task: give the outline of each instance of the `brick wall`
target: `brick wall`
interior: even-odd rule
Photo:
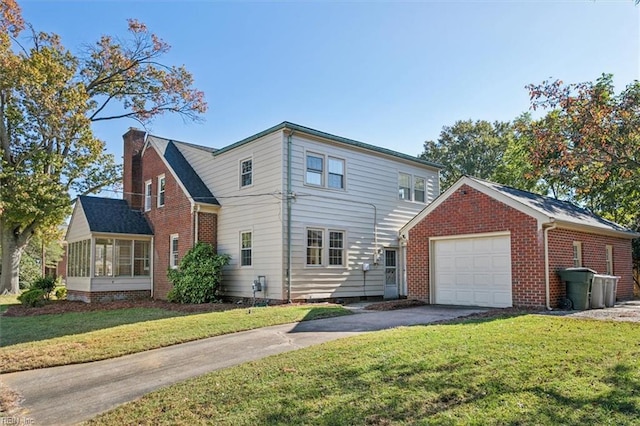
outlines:
[[[550,270],[550,286],[552,298],[564,298],[565,292],[565,286],[559,279],[555,271],[569,267],[573,267],[573,241],[579,241],[582,245],[582,266],[592,269],[602,274],[606,274],[606,245],[611,245],[613,250],[613,274],[621,277],[618,283],[617,300],[625,300],[633,298],[632,257],[632,249],[631,240],[627,239],[591,234],[577,231],[561,229],[549,230]]]
[[[123,136],[124,147],[123,152],[123,184],[124,198],[132,209],[137,210],[142,210],[143,190],[143,186],[141,172],[141,152],[144,146],[145,132],[131,127]]]
[[[193,245],[194,239],[194,216],[191,211],[191,203],[160,157],[156,150],[150,147],[146,150],[142,159],[141,186],[139,190],[142,194],[145,181],[152,180],[152,197],[151,210],[145,213],[154,234],[154,241],[153,266],[154,298],[165,299],[172,286],[167,277],[167,272],[169,268],[170,246],[170,236],[178,233],[178,249],[180,260]],[[163,174],[165,175],[165,203],[163,207],[157,207],[158,182],[157,177]]]
[[[99,302],[106,302],[122,300],[135,300],[148,299],[152,296],[150,290],[113,291],[99,291],[89,292],[73,290],[68,290],[67,295],[67,299],[73,301],[82,301],[86,303]]]
[[[409,238],[407,248],[407,281],[409,298],[429,300],[430,258],[429,237],[511,231],[513,300],[514,306],[542,306],[546,305],[545,296],[543,234],[537,230],[537,223],[535,219],[496,200],[464,184],[460,189],[445,200],[409,232]]]
[[[208,243],[212,245],[215,251],[217,247],[217,215],[214,213],[208,213],[198,212],[198,241]]]

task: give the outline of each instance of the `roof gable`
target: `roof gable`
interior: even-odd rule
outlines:
[[[124,199],[115,199],[87,196],[79,196],[78,200],[88,223],[91,232],[121,234],[154,235],[142,212],[132,210]]]
[[[159,154],[178,182],[185,192],[187,196],[197,203],[219,205],[219,203],[208,187],[207,187],[180,150],[177,145],[181,144],[202,150],[202,155],[209,155],[215,151],[214,149],[182,142],[178,142],[155,136],[150,135],[147,141],[156,147]]]
[[[571,203],[529,192],[520,190],[503,185],[467,176],[463,176],[404,226],[400,231],[403,235],[427,216],[452,194],[463,186],[467,185],[511,207],[537,219],[539,228],[544,224],[556,223],[561,226],[580,228],[586,232],[613,234],[627,238],[639,237],[639,234],[629,230],[616,223],[609,221]]]

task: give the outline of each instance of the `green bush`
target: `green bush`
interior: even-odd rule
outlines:
[[[169,301],[180,303],[205,303],[217,301],[219,287],[222,277],[222,268],[229,263],[230,257],[227,255],[216,255],[211,245],[204,243],[198,243],[190,250],[187,253],[181,261],[178,269],[170,269],[167,276],[174,286],[167,296]]]
[[[23,293],[17,297],[18,301],[22,304],[31,307],[37,307],[42,306],[46,303],[45,300],[45,292],[40,289],[32,289]]]
[[[51,294],[54,290],[56,286],[56,279],[50,276],[45,276],[47,277],[42,277],[35,280],[31,285],[31,289],[37,289],[42,290],[45,294],[45,298],[48,300]]]
[[[67,290],[66,287],[57,287],[55,291],[55,295],[56,299],[61,300],[66,299],[67,294]]]

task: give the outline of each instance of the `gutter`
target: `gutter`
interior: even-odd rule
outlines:
[[[550,303],[550,276],[549,253],[549,247],[548,232],[556,228],[557,224],[555,223],[555,219],[551,218],[551,220],[549,223],[543,224],[544,231],[544,244],[545,266],[545,293],[546,309],[550,311],[552,310]]]
[[[287,243],[286,241],[287,249],[287,268],[286,272],[287,286],[287,299],[288,303],[292,303],[291,294],[291,289],[292,285],[291,280],[291,275],[292,263],[291,258],[292,254],[291,239],[292,220],[291,216],[292,208],[292,173],[291,163],[292,159],[292,140],[293,130],[292,128],[287,137],[287,216]]]

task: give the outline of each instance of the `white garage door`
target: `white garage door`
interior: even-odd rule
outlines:
[[[434,241],[434,270],[435,304],[465,305],[491,307],[512,307],[511,256],[510,236],[506,235],[496,236],[450,239]]]

